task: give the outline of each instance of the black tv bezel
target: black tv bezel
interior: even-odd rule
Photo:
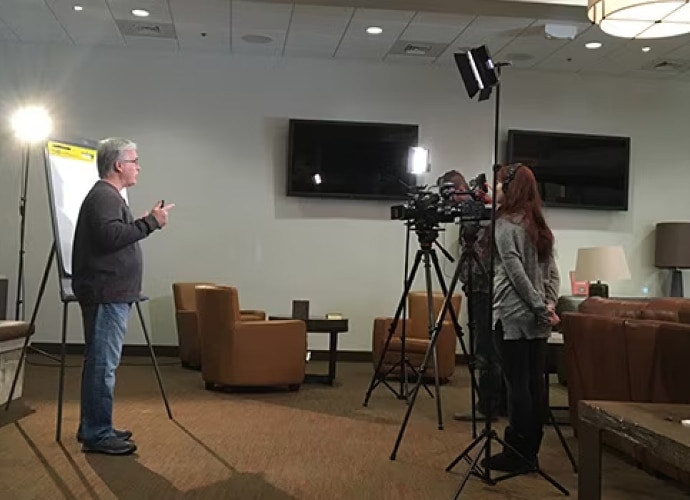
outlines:
[[[627,136],[565,132],[558,132],[534,130],[516,129],[509,129],[508,132],[506,146],[506,155],[507,163],[512,163],[513,142],[516,134],[527,135],[534,135],[556,137],[585,138],[598,139],[616,139],[624,142],[625,146],[627,161],[627,166],[624,173],[625,197],[625,202],[620,205],[598,205],[571,203],[567,203],[549,202],[542,199],[544,207],[555,208],[566,208],[588,210],[615,211],[621,211],[625,212],[629,210],[630,198],[630,164],[631,138]]]
[[[286,196],[298,198],[329,199],[354,200],[379,201],[396,201],[409,199],[409,197],[403,194],[399,195],[364,195],[337,193],[316,193],[299,191],[291,189],[292,183],[292,175],[294,163],[294,153],[293,149],[294,129],[296,124],[312,124],[335,125],[364,126],[392,126],[415,127],[417,134],[417,145],[419,145],[419,124],[411,123],[370,121],[359,121],[320,119],[290,118],[288,122],[288,152],[286,166]]]

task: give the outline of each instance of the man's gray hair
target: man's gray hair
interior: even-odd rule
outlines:
[[[123,152],[129,150],[133,150],[137,148],[137,145],[129,139],[121,138],[107,138],[100,141],[97,153],[97,165],[99,176],[102,180],[104,178],[114,170],[115,162],[120,159]]]

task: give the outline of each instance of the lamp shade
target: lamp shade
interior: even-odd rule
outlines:
[[[588,0],[587,14],[592,23],[599,25],[603,32],[612,36],[631,39],[647,39],[671,37],[681,35],[690,32],[690,0]]]
[[[655,266],[661,268],[690,268],[690,222],[665,222],[656,224],[655,239]]]
[[[575,278],[580,281],[609,281],[626,280],[631,278],[624,251],[621,246],[606,246],[602,247],[582,248],[578,250],[576,267],[575,272]]]

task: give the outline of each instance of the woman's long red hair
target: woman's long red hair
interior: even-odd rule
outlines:
[[[547,224],[543,214],[541,198],[539,194],[535,177],[531,169],[524,165],[516,169],[514,178],[510,182],[507,192],[503,192],[503,199],[497,211],[497,216],[522,215],[524,228],[529,238],[536,245],[539,261],[544,262],[550,258],[553,252],[554,236]],[[508,175],[508,166],[502,166],[498,172],[498,181],[504,183]]]

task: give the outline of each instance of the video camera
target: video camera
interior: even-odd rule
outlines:
[[[409,194],[410,198],[406,204],[391,206],[391,219],[413,221],[416,226],[435,226],[441,223],[451,223],[459,218],[462,222],[487,220],[491,220],[491,208],[487,206],[479,192],[487,193],[486,174],[480,174],[469,182],[470,191],[459,191],[451,181],[438,187],[438,193],[433,192],[429,187],[423,186],[412,188]],[[465,195],[467,198],[456,202],[455,195]]]

